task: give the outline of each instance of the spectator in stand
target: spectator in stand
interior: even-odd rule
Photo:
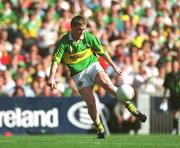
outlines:
[[[12,7],[12,6],[11,2],[7,1],[3,1],[2,10],[0,12],[0,25],[5,28],[9,28],[11,25],[11,24],[15,23],[16,19],[16,15]]]
[[[131,62],[133,69],[135,73],[139,73],[140,69],[139,66],[140,68],[141,63],[139,59],[140,59],[139,55],[138,54],[138,48],[134,46],[130,47],[129,51],[130,49],[130,54]]]
[[[13,93],[13,88],[15,87],[16,83],[12,78],[10,72],[5,68],[2,72],[2,76],[4,80],[4,85],[2,89],[4,93],[5,95],[6,93],[6,95],[11,97]]]
[[[29,50],[26,55],[26,62],[30,65],[35,66],[42,61],[42,57],[41,57],[39,49],[36,44],[32,44],[29,49]]]
[[[145,90],[141,87],[145,86],[142,84],[147,84],[147,81],[149,77],[148,78],[148,74],[146,66],[147,65],[141,64],[139,68],[139,72],[135,74],[134,79],[133,85],[135,89],[136,90],[140,90],[138,89]]]
[[[4,92],[4,85],[5,81],[3,77],[3,73],[0,69],[0,96],[6,95],[4,96],[8,95]]]
[[[153,7],[152,8],[152,3],[151,2],[147,0],[148,1],[142,1],[144,2],[143,6],[144,4],[143,9],[144,7],[144,14],[140,19],[141,23],[142,21],[144,25],[145,24],[148,29],[151,29],[154,24],[155,19],[157,14],[156,13]]]
[[[165,71],[165,67],[161,66],[163,67],[158,68],[158,75],[156,77],[152,77],[149,81],[149,83],[153,84],[154,87],[156,91],[155,93],[158,92],[156,93],[162,94],[164,90],[163,83],[164,85]]]
[[[18,97],[25,97],[25,93],[23,87],[19,86],[17,86],[16,85],[15,90],[13,94],[13,96]]]
[[[10,52],[11,52],[13,47],[11,46],[13,46],[8,40],[8,32],[6,30],[2,29],[0,29],[0,63],[7,66],[9,63],[10,65],[11,57]]]
[[[43,50],[42,52],[46,52],[45,50],[56,43],[57,39],[57,33],[55,29],[48,25],[48,21],[44,20],[42,23],[38,33],[38,37],[39,39],[38,44],[39,48]],[[48,55],[48,52],[47,53]]]
[[[24,77],[21,75],[17,75],[15,78],[15,84],[16,84],[13,89],[13,93],[15,93],[16,89],[18,88],[16,87],[21,87],[24,91],[25,98],[26,97],[34,97],[35,95],[30,85],[27,84]]]
[[[8,51],[6,52],[11,52],[13,47],[12,44],[8,39],[9,36],[8,31],[4,29],[0,29],[0,43],[4,48],[4,50]]]
[[[146,32],[145,27],[146,27],[143,23],[139,22],[136,27],[136,35],[134,39],[132,41],[133,45],[134,45],[139,48],[141,48],[143,44],[143,43],[147,38],[148,40],[148,36]]]

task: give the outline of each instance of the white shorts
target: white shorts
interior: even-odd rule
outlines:
[[[78,89],[79,90],[84,87],[88,86],[92,86],[93,85],[95,81],[96,75],[99,72],[104,71],[104,70],[100,64],[99,62],[96,62],[94,63],[87,68],[81,72],[73,76],[73,79]]]

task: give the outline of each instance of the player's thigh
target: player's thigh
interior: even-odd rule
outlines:
[[[111,91],[115,91],[117,88],[112,82],[107,74],[103,71],[99,72],[96,74],[96,76],[95,80],[97,84],[98,84],[107,90],[107,89]]]

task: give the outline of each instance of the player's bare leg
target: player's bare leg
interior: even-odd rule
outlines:
[[[116,97],[118,96],[116,94],[117,88],[112,82],[108,76],[103,70],[102,72],[98,72],[96,75],[96,83],[103,87],[104,89],[108,91],[113,95]],[[147,118],[146,115],[137,110],[136,106],[131,103],[130,101],[125,101],[127,102],[122,102],[120,103],[124,103],[126,108],[127,108],[129,112],[139,119],[140,121],[145,122]]]
[[[96,80],[95,78],[96,83],[103,87],[105,90],[109,92],[116,97],[117,97],[116,92],[118,88],[114,85],[107,74],[103,71],[99,72],[96,74]]]
[[[90,86],[86,87],[83,87],[80,91],[80,93],[85,100],[86,103],[88,108],[88,112],[90,116],[93,121],[95,126],[96,126],[97,132],[97,137],[98,139],[102,139],[106,138],[104,136],[104,128],[100,120],[99,115],[97,111],[96,105],[95,103],[95,99],[93,95],[93,88]]]

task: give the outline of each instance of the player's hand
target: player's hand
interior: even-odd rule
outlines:
[[[122,76],[122,74],[121,69],[117,66],[115,64],[113,68],[114,70],[117,74],[117,76]]]
[[[50,88],[52,90],[56,89],[56,87],[57,89],[56,84],[54,80],[49,80],[48,79],[47,84]]]

